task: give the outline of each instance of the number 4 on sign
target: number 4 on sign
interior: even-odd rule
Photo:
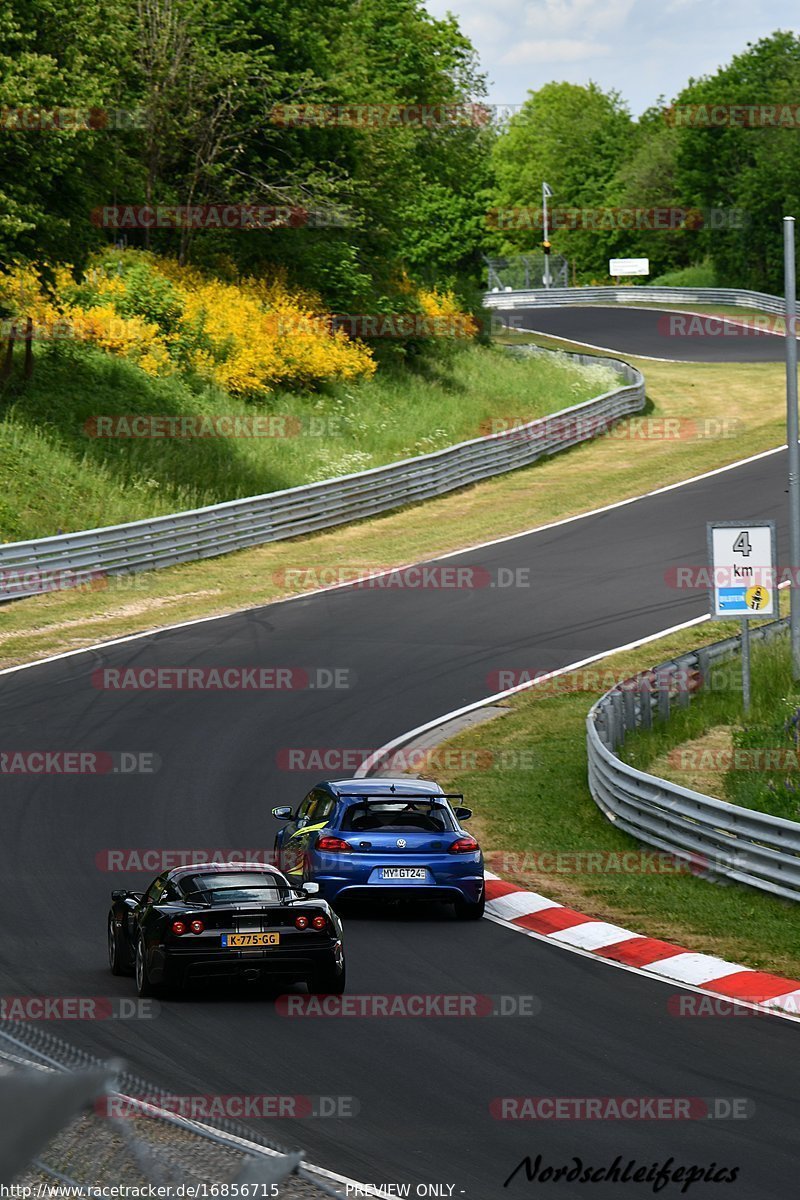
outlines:
[[[750,555],[752,548],[749,537],[748,531],[743,531],[738,535],[733,544],[733,552],[738,553],[746,557]]]

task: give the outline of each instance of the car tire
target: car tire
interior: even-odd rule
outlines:
[[[121,976],[128,973],[128,969],[125,941],[120,930],[116,925],[111,915],[108,922],[108,955],[110,971],[115,976]]]
[[[346,966],[343,960],[340,969],[335,967],[313,974],[308,983],[309,993],[315,995],[340,995],[345,992],[346,982]]]
[[[152,997],[158,994],[159,990],[151,981],[148,972],[142,936],[139,936],[136,947],[135,974],[137,993],[140,998]]]
[[[475,921],[479,920],[484,916],[485,908],[485,895],[482,895],[479,901],[475,902],[470,902],[462,900],[457,900],[454,905],[456,918],[463,921]]]

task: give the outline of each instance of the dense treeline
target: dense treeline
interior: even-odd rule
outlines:
[[[467,286],[481,280],[481,255],[532,250],[542,239],[534,218],[486,215],[539,208],[542,179],[551,185],[556,209],[702,210],[670,229],[627,228],[621,223],[554,230],[552,247],[574,262],[578,281],[604,280],[611,255],[648,255],[654,276],[694,268],[684,278],[778,291],[781,281],[781,217],[800,204],[800,127],[687,127],[666,116],[664,102],[634,120],[620,96],[593,86],[551,83],[530,94],[521,111],[502,127],[469,107],[487,94],[475,53],[453,18],[433,19],[418,0],[179,0],[77,0],[66,8],[52,0],[8,0],[0,17],[0,262],[23,259],[83,266],[91,253],[122,237],[127,244],[217,268],[222,256],[244,275],[282,267],[293,284],[314,288],[337,311],[403,310],[405,283]],[[800,95],[800,36],[779,32],[748,48],[713,76],[689,82],[673,105],[794,105]],[[104,228],[96,212],[110,206],[206,206],[219,204],[274,205],[315,215],[266,229]],[[293,106],[421,105],[441,113],[462,105],[477,118],[413,123],[283,122],[275,116]],[[25,115],[75,109],[91,114],[88,122],[27,129]]]
[[[111,205],[201,206],[242,203],[310,211],[316,218],[284,221],[275,228],[226,231],[181,229],[125,230],[126,243],[203,263],[225,255],[244,272],[286,266],[294,282],[319,288],[334,309],[351,310],[397,289],[405,268],[420,282],[478,275],[491,132],[476,121],[441,129],[431,125],[298,127],[275,122],[276,105],[455,105],[485,93],[473,50],[452,19],[435,20],[414,0],[218,0],[76,0],[66,8],[52,0],[9,0],[0,19],[0,259],[28,258],[81,265],[92,250],[122,236],[97,224],[96,210]],[[54,111],[73,108],[91,113],[84,127],[60,127],[24,129],[28,112],[41,112],[43,126]]]
[[[493,146],[494,204],[506,217],[506,227],[495,232],[495,251],[527,250],[536,242],[527,213],[509,214],[514,207],[539,206],[543,178],[553,189],[552,205],[559,210],[577,209],[587,214],[575,219],[576,226],[597,219],[597,229],[563,227],[552,234],[553,251],[565,254],[576,265],[578,281],[606,282],[609,256],[649,256],[652,278],[666,274],[669,281],[744,286],[775,292],[782,290],[782,216],[800,214],[800,36],[779,32],[750,46],[710,77],[690,81],[670,105],[659,104],[634,121],[619,94],[565,83],[551,83],[533,93]],[[632,210],[640,212],[642,223],[661,221],[663,228],[625,229]],[[670,210],[686,210],[686,218],[672,227]],[[739,106],[731,115],[712,111],[715,106]]]

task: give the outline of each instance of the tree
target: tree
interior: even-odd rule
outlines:
[[[493,161],[497,183],[493,204],[499,210],[524,210],[515,216],[509,216],[494,242],[501,253],[534,249],[541,241],[541,233],[532,217],[541,209],[541,189],[543,180],[552,188],[555,209],[595,209],[605,204],[610,184],[627,154],[634,126],[629,112],[617,92],[604,93],[596,84],[550,83],[529,94],[520,112],[514,115],[495,143]],[[607,232],[556,227],[552,232],[553,250],[577,259],[582,272],[606,274],[609,240]]]
[[[775,292],[782,290],[782,217],[795,211],[800,193],[800,146],[797,127],[680,127],[678,176],[684,188],[700,206],[742,210],[740,224],[705,232],[701,239],[714,263],[720,285],[746,287]],[[675,102],[681,105],[715,105],[796,106],[800,89],[800,36],[780,31],[753,44],[712,76],[690,81]]]

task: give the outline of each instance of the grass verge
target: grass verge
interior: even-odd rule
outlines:
[[[33,378],[25,384],[18,377],[6,388],[0,431],[0,472],[5,483],[0,500],[0,540],[13,541],[134,520],[309,483],[416,456],[477,436],[498,411],[512,411],[526,420],[565,408],[618,385],[611,367],[583,368],[563,357],[520,361],[493,346],[457,345],[401,363],[390,359],[371,381],[330,384],[315,394],[276,393],[259,404],[246,402],[210,385],[193,385],[183,377],[153,378],[130,362],[95,349],[57,344],[37,350]],[[140,417],[147,433],[146,418],[233,418],[240,429],[259,418],[262,436],[92,436],[96,429],[108,434],[114,418]]]
[[[678,430],[687,435],[677,440],[656,435],[603,437],[536,464],[435,500],[337,530],[152,573],[110,579],[98,591],[61,591],[8,604],[0,608],[0,665],[7,666],[146,629],[258,605],[316,586],[320,567],[338,565],[345,571],[404,564],[585,512],[589,495],[595,507],[632,497],[782,444],[784,413],[784,376],[781,364],[720,365],[641,363],[646,375],[651,416],[684,419]],[[524,399],[518,395],[511,413],[498,405],[494,416],[515,415]],[[284,573],[297,567],[293,583]]]
[[[498,874],[567,905],[638,932],[759,969],[800,978],[800,958],[794,905],[743,887],[712,884],[689,873],[625,872],[621,856],[637,848],[637,843],[608,822],[591,799],[586,780],[585,719],[592,702],[609,686],[609,675],[619,679],[737,631],[735,624],[711,622],[658,640],[643,648],[610,656],[567,680],[517,695],[506,701],[507,715],[468,730],[431,753],[427,769],[449,790],[463,792],[476,815],[470,825]],[[455,761],[460,766],[456,772],[438,769]],[[557,687],[576,689],[557,693]]]
[[[654,729],[652,736],[638,733],[629,737],[622,753],[625,760],[638,768],[736,804],[794,821],[800,821],[800,761],[798,757],[800,714],[800,685],[792,679],[788,640],[781,638],[778,643],[752,646],[751,709],[746,718],[742,709],[740,663],[737,659],[713,669],[708,684],[688,709],[676,712],[668,724]]]

